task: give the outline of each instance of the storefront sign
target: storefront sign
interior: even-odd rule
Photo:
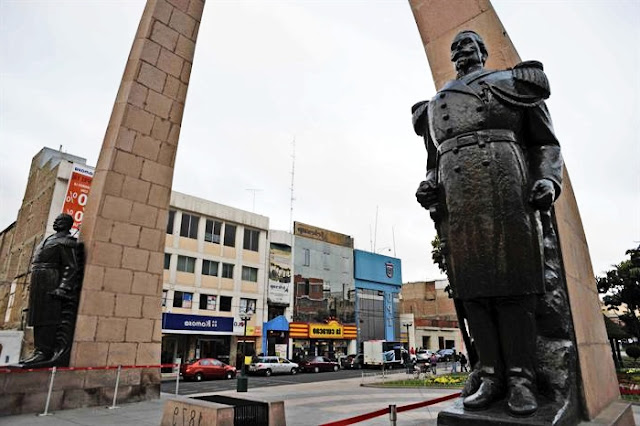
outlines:
[[[233,322],[233,334],[238,335],[245,335],[244,321],[240,319],[235,319]],[[253,326],[247,325],[246,330],[246,336],[262,336],[262,326]]]
[[[291,247],[283,244],[270,243],[270,265],[268,286],[268,290],[267,294],[268,302],[288,306],[290,305],[291,273]]]
[[[353,238],[347,235],[335,232],[298,222],[294,222],[294,235],[326,242],[350,248],[353,248]]]
[[[207,332],[233,332],[233,318],[178,314],[167,313],[163,313],[162,320],[162,330],[169,330],[198,331]]]
[[[64,202],[62,212],[70,215],[74,218],[73,230],[79,230],[83,219],[84,211],[92,181],[94,174],[94,169],[87,166],[74,163],[69,180]]]
[[[315,323],[309,323],[309,338],[316,338],[339,339],[343,339],[343,328],[341,324],[336,321],[331,321],[327,324]]]

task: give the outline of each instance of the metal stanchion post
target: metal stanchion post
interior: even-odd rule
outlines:
[[[176,380],[175,395],[178,396],[179,392],[179,383],[180,375],[181,363],[181,359],[177,364]]]
[[[396,405],[389,405],[390,421],[391,426],[396,426],[397,418],[397,410]]]
[[[40,416],[45,416],[50,415],[48,412],[53,387],[54,379],[57,369],[57,367],[53,366],[51,373],[51,377],[48,392],[46,400],[45,409],[43,413],[37,415]]]
[[[113,409],[120,408],[116,406],[118,390],[120,377],[121,371],[121,365],[118,365],[116,377],[112,406],[108,407],[109,409]]]

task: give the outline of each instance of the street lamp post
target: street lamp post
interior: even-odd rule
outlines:
[[[412,323],[404,323],[403,326],[406,327],[407,345],[408,357],[408,361],[409,363],[411,362],[410,347],[410,339],[409,330],[412,325]],[[407,364],[405,365],[408,369],[409,368],[409,364]]]
[[[406,327],[407,331],[406,330],[407,340],[407,345],[410,346],[410,343],[409,330],[412,325],[412,323],[404,323],[403,326]]]
[[[248,378],[246,375],[246,367],[245,363],[246,357],[246,338],[247,322],[251,319],[252,313],[251,311],[246,311],[239,316],[244,323],[244,327],[242,347],[242,355],[241,372],[240,376],[237,381],[237,392],[247,392],[248,386]]]

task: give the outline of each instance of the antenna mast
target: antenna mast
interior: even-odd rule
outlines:
[[[292,160],[291,175],[290,198],[290,225],[291,233],[293,233],[293,206],[295,198],[294,195],[294,187],[295,165],[295,148],[296,140],[294,135],[292,143],[292,156],[291,154]]]

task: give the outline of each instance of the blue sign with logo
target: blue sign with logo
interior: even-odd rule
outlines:
[[[181,314],[163,313],[162,318],[162,329],[169,330],[183,330],[192,331],[215,332],[232,332],[234,319],[227,317],[219,317]]]

